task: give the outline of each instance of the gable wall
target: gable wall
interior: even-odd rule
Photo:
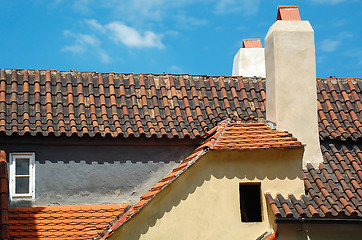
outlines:
[[[262,195],[266,192],[286,194],[293,193],[298,196],[304,192],[303,175],[301,169],[303,149],[297,149],[246,151],[230,151],[208,152],[177,179],[162,191],[132,218],[114,233],[110,239],[125,239],[129,240],[142,239],[152,240],[165,239],[255,239],[273,227],[274,218],[269,216],[264,195],[262,196],[263,222],[257,223],[242,223],[240,215],[239,192],[239,184],[243,182],[261,182]]]

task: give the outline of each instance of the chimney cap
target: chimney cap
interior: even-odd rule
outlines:
[[[301,21],[301,18],[299,12],[298,6],[292,5],[279,5],[278,7],[277,20],[292,21]]]
[[[256,38],[254,39],[243,39],[243,46],[241,47],[246,48],[262,48],[262,44],[261,43],[260,38]]]

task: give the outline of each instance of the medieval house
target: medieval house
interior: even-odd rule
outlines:
[[[1,69],[0,76],[0,213],[1,239],[249,239],[360,239],[362,234],[362,80],[357,78],[340,79],[336,78],[322,79],[316,77],[314,30],[308,21],[302,21],[297,6],[279,6],[277,20],[270,28],[265,39],[265,49],[259,39],[245,39],[234,60],[233,76],[195,76],[187,75],[78,72],[74,71]]]

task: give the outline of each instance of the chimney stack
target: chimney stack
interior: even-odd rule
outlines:
[[[242,47],[235,56],[234,59],[233,70],[232,75],[234,76],[255,77],[253,76],[265,77],[265,63],[264,50],[260,41],[260,39],[243,39],[243,43]]]
[[[306,145],[303,160],[304,167],[308,162],[317,167],[323,160],[320,148],[319,138],[317,108],[316,70],[315,57],[314,32],[309,22],[301,20],[297,6],[278,6],[277,20],[270,28],[265,39],[265,56],[266,78],[266,116],[268,120],[276,124],[277,129],[287,131],[291,133],[300,141]]]

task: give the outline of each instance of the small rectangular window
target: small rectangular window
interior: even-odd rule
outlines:
[[[10,169],[9,173],[10,191],[10,200],[21,199],[33,199],[35,196],[35,153],[10,153]]]
[[[242,222],[262,222],[261,206],[260,189],[260,183],[251,183],[245,184],[241,183],[239,186],[240,203],[241,219]]]

